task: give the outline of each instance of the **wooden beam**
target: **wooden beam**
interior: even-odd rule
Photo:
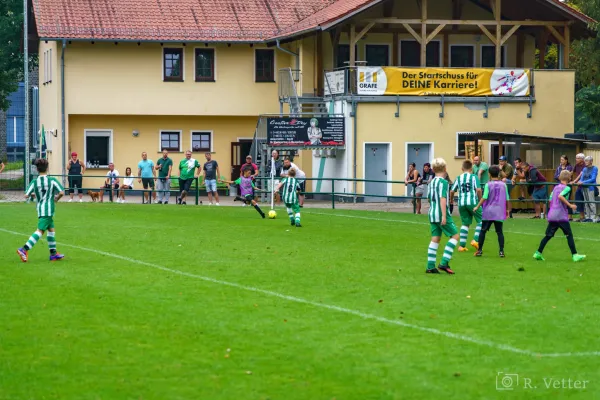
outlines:
[[[517,46],[516,67],[518,68],[524,68],[524,60],[525,40],[525,36],[523,33],[519,32],[518,34],[517,32]]]
[[[333,68],[336,68],[338,64],[337,55],[337,47],[339,43],[340,37],[340,30],[337,28],[335,28],[330,31],[329,32],[333,50]],[[321,57],[324,55],[320,55]]]
[[[464,0],[452,0],[453,5],[452,14],[452,18],[453,20],[457,20],[461,19],[462,13],[462,9],[464,4]],[[458,29],[458,25],[452,25],[452,29],[453,31],[457,31]]]
[[[316,68],[315,66],[316,74],[316,95],[321,97],[324,93],[324,81],[323,54],[323,33],[319,32],[316,35],[316,47],[315,51],[316,55]]]
[[[389,18],[393,16],[394,0],[386,0],[383,5],[383,15],[385,18]],[[389,25],[385,23],[384,28],[385,29],[389,29]]]
[[[481,30],[488,38],[492,43],[492,44],[496,45],[496,39],[487,28],[483,25],[480,24],[478,25]]]
[[[427,35],[427,26],[426,22],[427,18],[427,0],[422,0],[421,19],[422,19],[421,26],[421,44],[420,42],[421,47],[420,62],[421,67],[426,67],[426,57]]]
[[[502,157],[504,154],[504,147],[503,140],[501,137],[498,141],[498,149],[499,157]]]
[[[442,46],[441,50],[443,55],[442,60],[442,67],[447,67],[449,64],[449,33],[445,32],[443,36]]]
[[[441,24],[433,30],[427,37],[426,39],[426,43],[428,43],[437,36],[442,29],[447,25],[445,24]]]
[[[492,26],[497,25],[497,20],[464,20],[442,19],[426,19],[425,23],[429,25],[437,25],[441,24],[454,25],[469,25],[474,26],[481,25]],[[501,20],[499,25],[506,26],[512,26],[516,25],[527,26],[556,26],[561,27],[565,26],[565,21],[552,21],[530,20]],[[381,18],[365,20],[368,22],[373,22],[381,24],[409,24],[414,25],[421,24],[423,20],[419,19],[382,18]],[[571,20],[567,23],[570,24]]]
[[[356,43],[372,28],[375,24],[373,21],[366,26],[357,34],[355,39]]]
[[[564,70],[569,68],[570,50],[570,27],[567,25],[565,25],[564,32],[564,37],[565,41],[563,51],[563,66]]]
[[[545,67],[545,60],[546,50],[548,39],[548,31],[545,29],[540,32],[538,39],[539,61],[539,69],[544,69]]]
[[[504,44],[520,27],[520,25],[515,25],[502,37],[500,45],[504,45]]]
[[[495,67],[500,69],[501,65],[501,59],[502,49],[501,45],[502,35],[501,14],[501,8],[502,0],[495,0],[495,4],[494,13],[496,24],[496,32],[495,55]]]
[[[356,64],[356,28],[354,24],[350,24],[350,49],[349,54],[350,52],[349,66],[354,67]]]
[[[550,25],[546,25],[547,28],[552,34],[561,44],[565,45],[565,38],[552,26]]]
[[[400,43],[399,38],[399,34],[396,32],[393,33],[392,54],[392,66],[398,66],[399,64],[399,54],[400,54],[399,50]]]
[[[496,7],[495,0],[489,0],[490,6],[491,11],[492,9],[492,14],[495,20],[496,20]]]
[[[419,44],[421,43],[421,38],[417,32],[409,25],[407,24],[403,24],[404,28],[412,35]]]

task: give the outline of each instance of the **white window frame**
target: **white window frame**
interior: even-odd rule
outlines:
[[[468,135],[467,135],[463,132],[456,132],[456,138],[455,153],[455,157],[458,158],[465,158],[466,160],[466,154],[463,156],[462,157],[459,153],[459,135],[466,136],[470,136]]]
[[[84,162],[86,166],[88,161],[87,152],[87,137],[109,137],[109,153],[108,162],[114,162],[113,153],[114,143],[113,136],[113,129],[84,129]],[[100,165],[100,168],[108,168],[108,165]]]
[[[456,43],[458,44],[450,44],[449,47],[448,51],[449,51],[448,55],[448,59],[449,67],[453,67],[452,64],[452,47],[472,47],[473,49],[473,67],[464,67],[467,68],[474,68],[477,66],[476,59],[477,52],[476,45],[472,44],[462,44]]]
[[[215,47],[202,47],[198,46],[193,48],[193,79],[195,83],[212,83],[213,81],[196,81],[196,51],[197,49],[204,50],[213,50],[214,60],[214,67],[213,65],[214,70],[214,82],[216,82],[218,78],[217,77],[217,48]]]
[[[195,129],[197,130],[191,130],[190,133],[190,148],[194,153],[193,144],[193,135],[196,134],[209,134],[210,136],[210,148],[209,153],[213,153],[214,144],[213,140],[214,136],[213,134],[214,130],[201,130]]]
[[[48,67],[48,52],[46,49],[43,53],[43,83],[44,85],[47,83]]]
[[[178,133],[179,135],[179,148],[178,152],[180,153],[184,151],[182,150],[183,142],[182,144],[183,138],[183,130],[177,129],[160,129],[159,131],[158,140],[159,138],[159,143],[158,152],[162,154],[162,134],[165,133]],[[169,152],[173,152],[173,150],[168,150]]]
[[[186,47],[170,46],[163,46],[165,47],[161,47],[161,70],[160,74],[162,82],[172,83],[176,83],[180,81],[173,81],[165,80],[164,71],[164,55],[165,55],[164,51],[167,49],[181,49],[182,51],[182,81],[180,82],[185,82],[186,70],[185,66],[186,52]]]
[[[387,170],[388,172],[386,181],[393,181],[392,173],[393,173],[392,167],[393,149],[393,142],[373,142],[369,141],[367,142],[363,142],[362,146],[363,150],[363,154],[362,161],[363,162],[362,175],[364,180],[366,176],[366,159],[367,153],[366,149],[367,145],[372,145],[383,144],[388,145],[388,151]],[[392,183],[386,183],[386,196],[392,196]],[[364,182],[362,189],[362,194],[366,194],[366,182]]]
[[[479,58],[479,67],[481,68],[485,68],[482,66],[483,58],[483,48],[486,47],[491,47],[495,48],[496,46],[492,44],[482,44],[480,45]],[[508,54],[507,49],[508,51],[508,45],[501,45],[504,58],[505,64],[500,67],[501,68],[506,68],[506,66],[508,62]],[[495,68],[493,67],[484,67],[487,68]]]
[[[13,118],[13,143],[17,143],[17,118],[15,115]]]
[[[365,43],[363,47],[364,60],[367,61],[367,47],[370,46],[387,46],[388,50],[388,57],[387,64],[382,66],[391,66],[392,64],[392,56],[393,58],[392,51],[392,45],[389,43]]]
[[[253,72],[253,80],[255,84],[273,83],[277,82],[278,75],[277,64],[277,52],[273,49],[265,47],[261,48],[254,48],[253,55],[253,62],[252,66]],[[269,81],[257,81],[256,78],[256,56],[257,50],[273,50],[274,60],[273,62],[274,70],[273,72],[274,76],[273,82]]]
[[[401,61],[402,63],[402,42],[415,42],[419,43],[414,39],[400,39],[399,41],[398,58],[397,62],[399,66],[402,66]],[[439,55],[439,60],[437,68],[438,67],[442,67],[443,61],[443,52],[442,41],[439,39],[434,39],[429,42],[436,42],[438,43]]]
[[[47,78],[48,79],[47,82],[50,83],[52,82],[52,49],[49,49],[48,65],[49,67],[49,74]]]

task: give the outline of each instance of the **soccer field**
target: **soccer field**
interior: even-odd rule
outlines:
[[[475,259],[472,253],[455,253],[451,265],[457,275],[425,275],[429,228],[425,216],[390,213],[303,209],[302,228],[290,227],[284,209],[275,220],[262,220],[253,209],[238,207],[183,207],[151,205],[58,204],[56,222],[58,248],[67,258],[57,263],[49,263],[47,243],[42,240],[30,253],[29,263],[23,264],[15,252],[36,228],[36,214],[33,204],[0,204],[0,399],[286,399],[378,399],[600,398],[600,340],[599,335],[600,225],[573,224],[578,251],[589,256],[585,262],[572,263],[564,236],[553,239],[544,253],[547,262],[537,262],[531,258],[545,231],[545,222],[520,219],[506,221],[506,259],[498,258],[495,232],[489,232],[483,259]],[[513,391],[498,391],[509,384],[512,377]]]

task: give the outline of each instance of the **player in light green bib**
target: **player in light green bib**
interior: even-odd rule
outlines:
[[[449,263],[451,259],[459,238],[458,231],[452,219],[449,208],[449,186],[448,182],[445,178],[446,174],[446,163],[444,159],[440,158],[435,158],[432,163],[432,168],[435,173],[435,177],[430,181],[429,186],[428,197],[430,208],[428,213],[431,233],[431,241],[428,248],[427,268],[426,273],[434,273],[439,274],[440,270],[452,275],[455,272],[450,268]],[[445,247],[440,265],[436,268],[437,251],[440,243],[442,234],[451,237]]]
[[[477,175],[473,174],[473,163],[469,160],[465,160],[462,165],[463,174],[457,177],[452,188],[451,200],[452,202],[454,192],[458,193],[458,200],[459,212],[461,219],[462,225],[460,229],[460,233],[459,252],[465,252],[469,250],[466,247],[470,225],[471,225],[474,218],[477,223],[474,238],[471,242],[472,246],[478,249],[478,241],[481,230],[482,222],[482,212],[479,208],[475,213],[473,210],[481,198],[482,194],[481,184]]]
[[[282,199],[285,205],[292,226],[301,227],[300,218],[300,209],[298,196],[298,192],[300,185],[299,181],[296,178],[296,169],[290,168],[286,178],[282,179],[275,193],[278,193],[281,188],[283,188],[282,195]]]
[[[37,159],[34,163],[40,175],[31,182],[25,194],[26,200],[34,195],[37,201],[38,228],[32,235],[22,248],[18,248],[17,252],[23,262],[28,262],[28,251],[32,249],[44,234],[47,230],[47,239],[50,252],[50,261],[59,261],[65,256],[57,252],[53,217],[55,212],[55,202],[58,202],[64,194],[64,189],[56,179],[47,176],[48,161],[44,159]]]

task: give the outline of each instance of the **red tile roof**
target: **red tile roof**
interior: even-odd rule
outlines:
[[[34,10],[39,37],[43,39],[80,39],[150,41],[261,42],[313,30],[378,3],[383,0],[33,0]],[[545,0],[586,23],[594,21],[558,0]]]

